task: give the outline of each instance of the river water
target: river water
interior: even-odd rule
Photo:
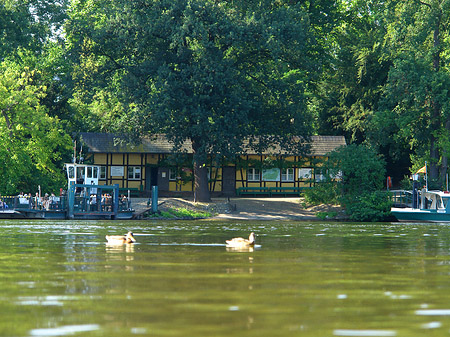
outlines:
[[[347,223],[182,221],[173,222],[49,221],[12,221],[0,221],[0,336],[309,336],[450,336],[450,226],[443,224],[369,224]],[[253,230],[257,235],[257,247],[251,251],[228,251],[224,241],[235,236],[247,236]],[[108,246],[103,238],[107,234],[123,234],[132,229],[138,242],[134,245]]]

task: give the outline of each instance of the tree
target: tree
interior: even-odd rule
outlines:
[[[390,23],[385,40],[391,51],[395,63],[389,72],[389,79],[383,93],[384,99],[382,113],[386,116],[392,113],[392,118],[398,126],[398,135],[408,142],[417,156],[429,159],[430,167],[430,178],[444,180],[448,165],[448,139],[450,135],[450,93],[447,89],[450,85],[450,76],[447,52],[448,48],[448,30],[450,5],[447,1],[435,0],[420,1],[416,0],[407,2],[399,1],[389,1],[396,6],[392,12],[388,13]]]
[[[18,190],[36,191],[39,183],[54,191],[60,186],[64,178],[60,164],[64,150],[69,150],[71,143],[70,139],[59,126],[58,118],[49,117],[45,108],[39,102],[45,95],[45,87],[33,84],[33,79],[38,72],[8,59],[0,63],[0,160],[2,164],[0,168],[0,190],[4,193],[14,193]]]
[[[0,3],[0,121],[0,159],[2,163],[0,170],[0,192],[5,193],[16,193],[19,189],[25,191],[36,191],[39,184],[55,192],[61,187],[64,180],[62,165],[71,145],[70,139],[62,128],[58,116],[62,113],[65,102],[62,80],[67,69],[61,61],[63,56],[61,28],[65,19],[67,0],[5,0]]]
[[[0,25],[1,29],[0,40],[0,61],[7,57],[14,57],[19,49],[26,49],[39,53],[43,47],[50,39],[54,41],[62,38],[60,30],[64,22],[68,0],[3,0],[0,4]]]
[[[88,86],[91,91],[108,90],[111,98],[119,98],[124,114],[116,119],[118,129],[142,135],[154,132],[164,132],[179,149],[186,139],[192,142],[196,198],[201,201],[209,200],[206,163],[208,154],[217,154],[231,159],[243,150],[243,140],[248,137],[250,145],[261,151],[271,144],[294,145],[287,140],[293,135],[303,135],[305,140],[310,132],[311,117],[306,113],[305,90],[311,75],[317,67],[310,55],[315,43],[311,35],[308,17],[299,5],[290,5],[286,2],[262,4],[252,11],[237,11],[232,2],[186,0],[162,1],[88,1],[74,3],[71,17],[66,27],[73,57],[77,57],[80,77],[89,81],[79,81],[79,87]],[[302,143],[295,150],[300,153]],[[95,97],[84,94],[89,100]]]
[[[318,89],[319,101],[319,130],[324,134],[334,133],[345,134],[347,139],[359,144],[365,141],[370,133],[371,119],[377,110],[382,86],[387,82],[387,75],[392,63],[389,59],[383,56],[384,52],[382,42],[386,32],[386,23],[380,15],[381,9],[378,1],[353,1],[343,6],[341,23],[334,29],[332,36],[335,47],[335,52],[331,70],[325,73],[322,82]]]
[[[323,164],[322,170],[326,180],[320,184],[317,191],[312,190],[307,192],[307,198],[328,203],[337,200],[345,207],[347,213],[353,221],[382,221],[387,219],[390,215],[391,204],[387,192],[383,191],[383,185],[385,177],[385,161],[372,149],[363,145],[352,144],[347,146],[339,148],[329,153],[328,158]],[[329,199],[318,199],[318,192],[326,196]]]

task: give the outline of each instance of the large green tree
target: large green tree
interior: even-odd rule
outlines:
[[[66,8],[68,0],[2,0],[0,3],[0,59],[5,57],[18,56],[16,52],[21,48],[40,53],[44,45],[51,39],[55,41],[62,39],[61,31],[65,18],[66,12]]]
[[[0,193],[14,193],[20,190],[27,192],[36,191],[39,184],[50,190],[55,191],[61,187],[63,182],[62,165],[71,143],[58,118],[67,99],[63,94],[66,84],[62,84],[63,76],[68,73],[65,63],[61,41],[63,37],[61,29],[65,18],[66,0],[5,0],[0,2],[0,152],[1,164],[0,171]]]
[[[310,21],[302,6],[285,1],[261,3],[250,10],[242,10],[242,3],[222,1],[175,0],[165,1],[73,1],[70,19],[66,27],[72,54],[79,66],[76,73],[81,98],[90,100],[101,97],[102,104],[117,107],[116,127],[130,134],[145,135],[151,132],[163,132],[179,147],[187,140],[193,144],[196,200],[210,200],[205,162],[209,153],[231,158],[242,151],[244,138],[250,138],[250,145],[261,151],[270,144],[293,145],[288,139],[293,135],[307,136],[311,132],[309,116],[306,112],[305,92],[311,76],[319,69],[317,42],[311,33]],[[105,91],[109,94],[100,96],[88,93]],[[296,152],[302,148],[297,143]]]
[[[19,190],[26,192],[36,191],[39,184],[48,189],[54,191],[62,185],[63,174],[61,168],[62,153],[70,148],[71,143],[70,139],[60,127],[58,119],[49,116],[45,107],[39,102],[45,95],[46,87],[33,84],[33,78],[37,76],[37,71],[10,60],[6,60],[0,63],[0,160],[2,164],[0,168],[0,191],[5,194],[15,193]]]
[[[444,178],[447,171],[450,129],[450,93],[448,89],[450,86],[449,57],[448,53],[449,45],[450,2],[441,0],[389,1],[392,5],[393,10],[385,14],[390,22],[385,40],[386,45],[390,50],[394,65],[389,72],[389,79],[383,94],[384,98],[383,107],[380,111],[383,120],[387,120],[392,125],[396,125],[398,130],[397,135],[407,141],[416,155],[423,159],[429,159],[429,174],[432,179]]]

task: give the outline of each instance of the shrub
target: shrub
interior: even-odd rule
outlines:
[[[370,221],[377,222],[390,220],[390,211],[392,204],[389,196],[389,192],[385,191],[374,191],[372,192],[368,192],[362,195],[351,198],[348,196],[344,198],[344,206],[348,215],[352,221],[362,221],[360,222]]]
[[[305,193],[305,198],[308,203],[316,204],[321,203],[340,203],[345,209],[347,214],[351,220],[358,221],[381,221],[389,219],[391,204],[388,193],[382,190],[384,185],[385,177],[385,162],[375,151],[363,145],[353,145],[342,147],[330,153],[327,160],[322,164],[322,174],[326,177],[326,181]],[[337,181],[335,177],[341,177]]]
[[[305,190],[304,195],[306,203],[311,205],[326,204],[339,204],[338,195],[336,189],[336,184],[330,184],[326,183],[317,185],[313,188]]]

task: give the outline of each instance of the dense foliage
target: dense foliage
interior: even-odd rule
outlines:
[[[351,144],[345,147],[342,147],[330,153],[329,158],[322,165],[322,173],[325,179],[318,187],[306,192],[306,201],[314,203],[339,203],[344,206],[349,217],[355,221],[381,221],[389,218],[391,205],[389,198],[388,192],[383,191],[383,183],[385,176],[385,164],[383,159],[374,151],[366,146],[362,145]]]
[[[202,199],[209,199],[205,164],[206,153],[212,152],[223,158],[233,158],[240,151],[243,137],[259,137],[260,141],[249,144],[260,150],[272,142],[290,148],[289,135],[345,135],[349,144],[364,144],[383,157],[395,185],[414,168],[422,167],[425,160],[429,163],[431,179],[442,184],[447,173],[450,129],[449,21],[450,2],[441,0],[404,1],[353,0],[281,1],[131,0],[0,0],[0,121],[1,193],[35,189],[37,182],[59,181],[62,162],[70,159],[70,136],[82,131],[119,131],[133,139],[156,132],[164,132],[178,145],[190,139],[195,149],[194,168],[197,195]],[[380,189],[385,178],[380,174],[364,183],[364,189],[374,184]],[[344,185],[340,194],[359,189],[356,185]],[[354,164],[360,171],[367,171],[366,163],[359,161]],[[291,149],[301,152],[304,148]]]
[[[107,84],[117,101],[123,106],[122,113],[109,124],[115,130],[131,130],[138,136],[154,133],[164,133],[178,146],[190,139],[194,153],[194,170],[197,198],[209,200],[206,163],[208,153],[219,153],[226,158],[233,158],[243,149],[243,140],[251,136],[259,141],[253,144],[261,150],[269,144],[280,143],[286,146],[291,145],[284,137],[296,134],[308,136],[311,129],[311,118],[306,108],[305,92],[312,73],[318,70],[313,64],[312,48],[318,48],[310,29],[308,15],[300,5],[262,4],[251,11],[239,10],[229,3],[191,0],[145,1],[135,2],[117,0],[111,1],[80,2],[75,4],[67,28],[72,53],[77,55],[81,74],[101,90]],[[104,97],[91,97],[80,87],[80,98],[87,100],[104,101]]]

